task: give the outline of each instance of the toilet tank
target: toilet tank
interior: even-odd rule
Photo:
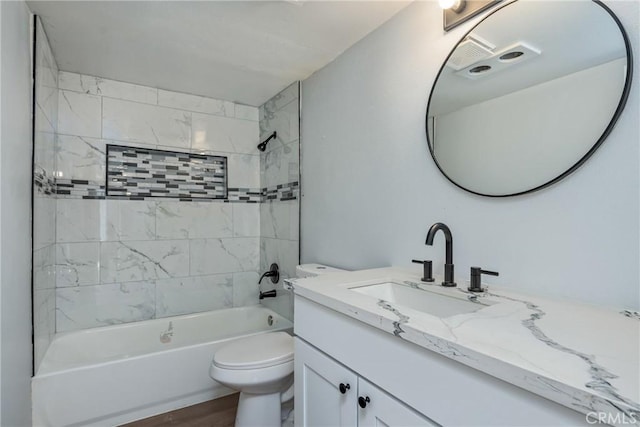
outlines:
[[[324,274],[335,272],[343,272],[347,270],[345,270],[320,264],[311,263],[309,264],[304,264],[296,266],[296,277],[299,278],[315,277]]]

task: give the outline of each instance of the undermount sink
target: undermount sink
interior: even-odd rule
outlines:
[[[449,317],[454,315],[472,313],[485,307],[490,304],[469,301],[443,295],[407,285],[388,281],[390,282],[386,282],[359,286],[350,288],[350,290],[382,300],[392,304],[396,304],[442,318]]]

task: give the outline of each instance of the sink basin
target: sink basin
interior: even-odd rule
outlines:
[[[350,288],[352,291],[371,296],[381,300],[407,307],[442,318],[460,314],[472,313],[487,306],[486,304],[464,300],[439,294],[403,284],[392,282],[386,282],[361,286]]]

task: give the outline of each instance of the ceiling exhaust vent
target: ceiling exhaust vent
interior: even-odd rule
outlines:
[[[447,61],[446,65],[456,71],[463,69],[475,63],[491,57],[496,46],[475,35],[468,35],[465,40],[458,45]]]
[[[506,48],[502,49],[492,56],[481,61],[477,61],[467,68],[454,73],[459,76],[474,80],[491,75],[497,72],[503,71],[512,66],[537,57],[541,54],[542,51],[523,42],[518,42]]]

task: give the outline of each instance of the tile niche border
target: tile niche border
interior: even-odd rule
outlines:
[[[223,156],[135,147],[111,144],[106,144],[106,175],[105,196],[140,198],[167,198],[197,200],[228,200],[228,178],[227,157]]]

